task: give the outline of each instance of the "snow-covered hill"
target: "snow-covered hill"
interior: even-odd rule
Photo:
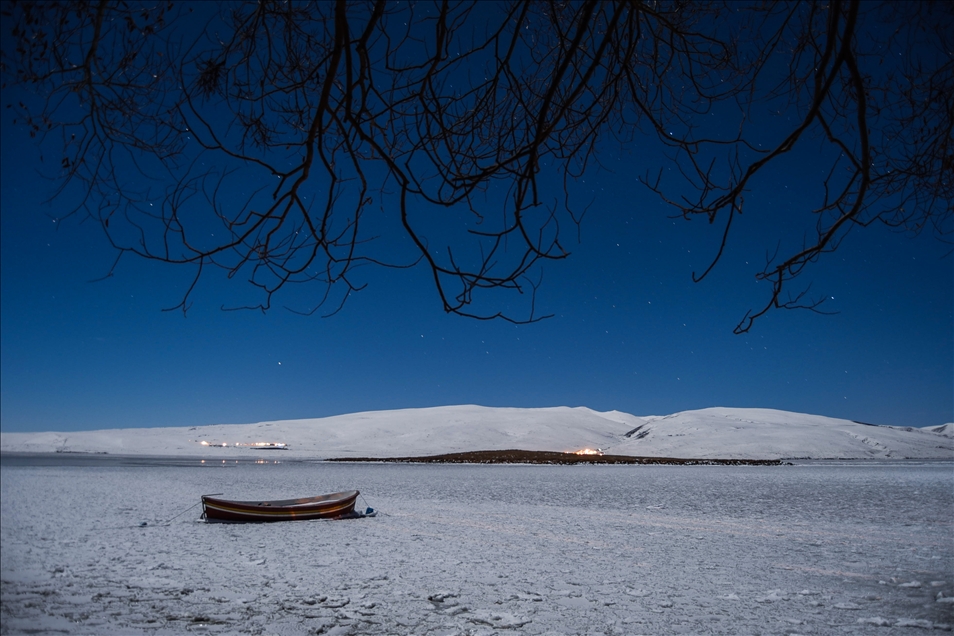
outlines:
[[[492,408],[471,405],[359,413],[318,419],[291,420],[242,425],[215,425],[196,427],[100,430],[66,433],[0,433],[0,450],[7,452],[66,452],[144,455],[174,455],[231,458],[257,456],[280,458],[383,457],[426,455],[465,451],[515,449],[550,451],[573,451],[584,448],[600,448],[606,453],[657,457],[770,459],[787,458],[921,458],[954,459],[954,443],[950,424],[929,428],[874,426],[846,420],[767,409],[712,408],[660,416],[639,417],[617,411],[599,412],[586,408]],[[263,450],[254,443],[287,444],[288,450]]]
[[[789,458],[831,459],[836,458],[937,458],[954,459],[954,441],[944,426],[922,429],[909,427],[877,426],[847,420],[768,409],[710,408],[678,413],[663,417],[645,417],[646,423],[627,432],[622,441],[611,448],[617,454],[682,457],[685,452],[696,458],[717,458],[721,457],[774,459]]]
[[[925,430],[939,434],[948,437],[954,437],[954,423],[947,423],[942,425],[930,427],[926,427]]]

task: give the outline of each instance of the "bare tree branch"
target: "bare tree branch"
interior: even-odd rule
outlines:
[[[361,266],[427,267],[444,311],[481,319],[538,321],[536,294],[543,264],[568,257],[566,227],[578,230],[584,214],[606,214],[596,199],[577,209],[583,176],[602,167],[599,152],[609,144],[667,152],[678,180],[642,179],[683,217],[721,224],[713,260],[692,280],[703,281],[732,246],[734,228],[756,211],[744,205],[769,168],[808,143],[819,143],[828,176],[805,187],[816,192],[813,235],[796,248],[788,240],[755,278],[772,284],[767,300],[745,314],[734,331],[741,334],[774,308],[821,308],[805,288],[791,291],[793,282],[855,229],[881,223],[914,234],[928,228],[944,241],[951,237],[954,109],[954,14],[947,3],[776,2],[738,3],[614,0],[390,3],[380,0],[222,2],[211,12],[206,4],[155,0],[78,2],[3,2],[12,32],[2,49],[2,75],[25,96],[11,107],[41,146],[58,153],[55,196],[80,195],[75,208],[97,221],[120,256],[128,254],[196,269],[177,309],[188,310],[199,278],[214,268],[247,280],[259,299],[240,308],[270,309],[273,297],[294,284],[318,285],[320,291],[301,313],[337,314],[351,293],[364,288]],[[795,116],[785,129],[764,124],[769,109]],[[713,130],[709,113],[739,113]],[[553,177],[561,177],[562,197],[543,191]],[[514,315],[498,310],[515,298],[525,310]]]

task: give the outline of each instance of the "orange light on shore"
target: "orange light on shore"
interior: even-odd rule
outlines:
[[[585,448],[574,452],[574,454],[581,455],[603,455],[602,449],[595,449]]]

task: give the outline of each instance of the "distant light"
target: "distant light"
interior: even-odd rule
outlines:
[[[602,449],[595,449],[585,448],[574,452],[574,454],[581,455],[603,455]]]

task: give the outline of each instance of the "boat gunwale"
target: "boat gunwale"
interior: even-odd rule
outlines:
[[[346,515],[353,512],[359,491],[354,490],[300,499],[261,501],[240,501],[220,499],[206,495],[202,495],[203,514],[207,521],[222,522],[237,522],[302,520],[326,518],[333,518]],[[283,502],[299,502],[289,505],[279,505]]]
[[[351,490],[309,497],[275,500],[229,500],[206,495],[202,495],[202,501],[258,508],[262,507],[281,508],[294,508],[312,506],[329,505],[355,498],[361,493],[357,490]]]

